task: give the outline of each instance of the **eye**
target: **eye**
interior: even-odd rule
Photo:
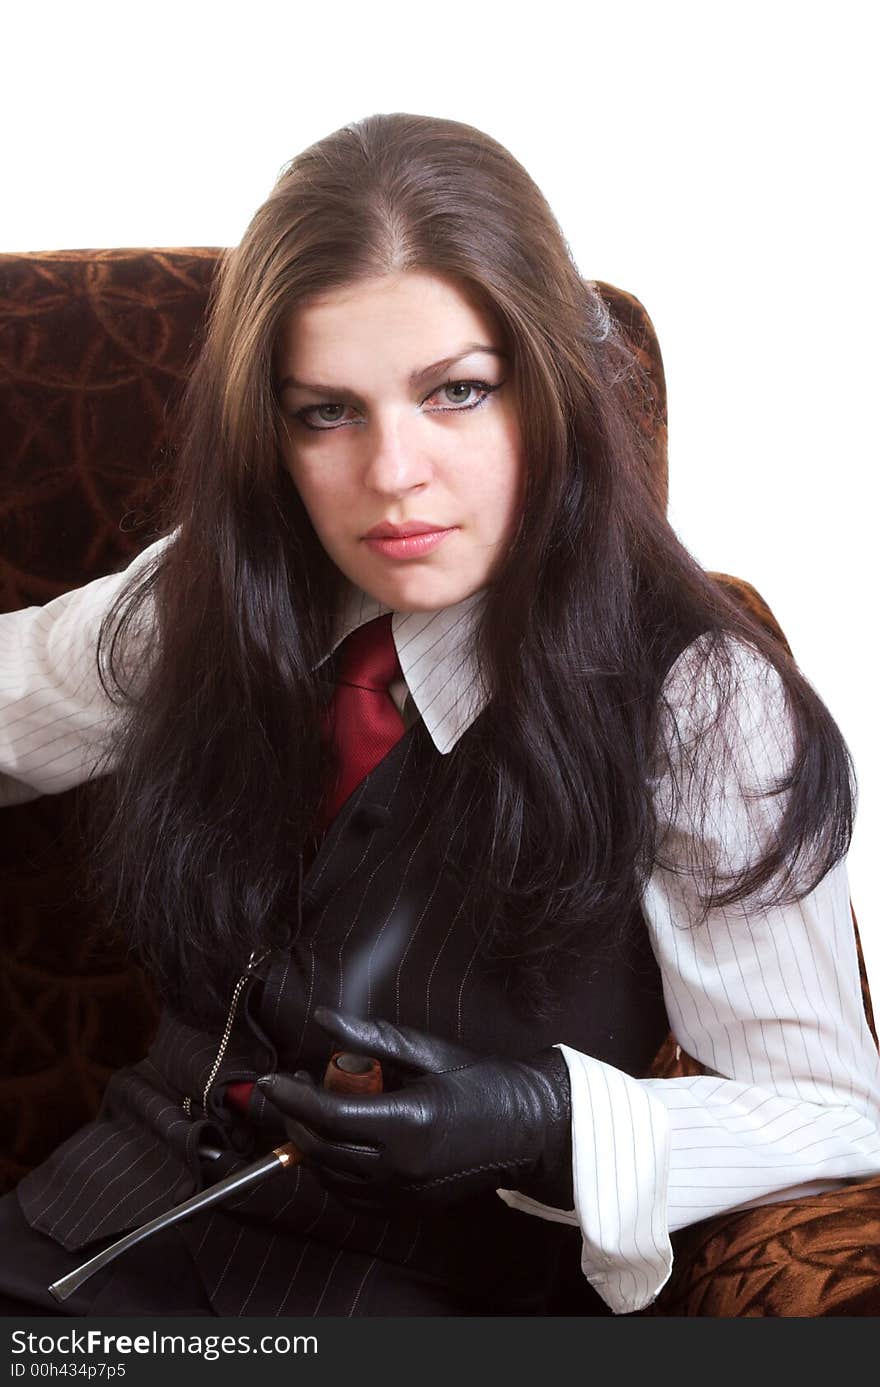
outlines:
[[[344,410],[344,405],[340,402],[327,402],[320,404],[303,408],[295,413],[294,418],[310,429],[321,431],[326,431],[337,426],[339,422],[339,417],[330,420],[322,419],[320,423],[309,423],[307,416],[316,415],[318,411],[335,410]]]
[[[462,412],[480,407],[504,382],[494,386],[484,381],[474,380],[454,380],[450,379],[434,389],[425,400],[430,400],[446,391],[467,391],[465,399],[442,406],[429,412]],[[312,431],[328,431],[347,426],[351,421],[344,420],[345,404],[340,401],[328,401],[296,411],[293,418]],[[329,419],[319,411],[343,411]],[[479,398],[469,401],[466,396],[479,391]],[[309,422],[310,415],[317,422]]]
[[[465,409],[475,408],[484,402],[488,395],[494,392],[498,387],[492,387],[487,382],[466,380],[457,381],[449,380],[435,390],[428,398],[430,399],[444,391],[455,391],[464,389],[468,393],[477,391],[481,392],[481,397],[468,403],[460,398],[454,403]]]

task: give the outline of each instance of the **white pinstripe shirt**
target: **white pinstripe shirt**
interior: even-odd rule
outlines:
[[[617,1314],[641,1309],[657,1295],[672,1270],[671,1232],[717,1213],[836,1187],[843,1180],[880,1174],[880,1062],[863,1015],[845,861],[813,891],[796,904],[764,913],[738,906],[713,913],[698,927],[695,879],[656,866],[642,900],[672,1029],[680,1045],[710,1071],[699,1077],[640,1080],[560,1043],[572,1083],[574,1210],[552,1210],[515,1191],[498,1190],[506,1203],[525,1212],[581,1226],[583,1272]],[[112,735],[116,711],[102,693],[93,657],[99,621],[125,580],[168,540],[146,548],[122,573],[102,578],[38,607],[0,616],[0,806],[67,789],[89,778]],[[696,789],[673,798],[669,773],[657,773],[650,786],[663,832],[663,850],[677,865],[709,858],[726,870],[742,865],[773,830],[781,801],[747,794],[786,769],[791,743],[781,682],[750,646],[736,647],[742,689],[734,721],[735,773],[714,784],[708,762],[709,819],[702,835],[695,828]],[[407,726],[421,716],[440,753],[448,753],[485,704],[483,687],[464,647],[481,599],[478,594],[440,612],[393,614],[392,628],[403,676],[390,690]],[[711,684],[697,641],[683,652],[668,674],[664,691],[685,746],[712,709]],[[332,648],[357,626],[390,609],[355,587],[348,590]]]

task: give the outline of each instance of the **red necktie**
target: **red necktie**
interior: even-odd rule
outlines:
[[[405,731],[403,720],[389,692],[389,685],[402,675],[392,635],[392,614],[388,613],[359,626],[342,642],[336,688],[323,716],[322,734],[325,744],[334,742],[339,760],[336,782],[328,787],[317,816],[316,830],[319,841],[339,810],[357,786],[394,746]],[[234,1106],[246,1111],[253,1086],[250,1082],[238,1082],[227,1085],[226,1099]],[[312,854],[304,853],[304,868],[311,864]]]
[[[404,733],[403,720],[389,692],[389,685],[402,676],[392,634],[392,614],[388,613],[364,624],[349,634],[340,647],[340,661],[335,692],[323,716],[323,735],[325,742],[335,746],[340,761],[335,785],[328,787],[316,823],[317,834],[323,835],[341,807],[360,783],[394,746]]]

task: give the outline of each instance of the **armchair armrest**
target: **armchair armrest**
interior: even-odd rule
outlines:
[[[655,1302],[642,1313],[650,1316],[769,1317],[880,1316],[880,1176],[812,1196],[804,1196],[714,1218],[673,1235],[675,1258],[672,1276]]]

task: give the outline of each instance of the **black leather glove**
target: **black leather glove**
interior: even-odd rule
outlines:
[[[426,1032],[318,1008],[313,1017],[333,1038],[336,1048],[376,1058],[383,1064],[383,1079],[396,1085],[379,1095],[349,1096],[319,1087],[305,1071],[263,1076],[257,1083],[284,1116],[288,1133],[321,1183],[343,1202],[357,1209],[374,1209],[396,1204],[442,1205],[497,1187],[515,1189],[555,1208],[572,1209],[570,1088],[567,1067],[561,1052],[553,1046],[524,1061],[481,1056]]]

